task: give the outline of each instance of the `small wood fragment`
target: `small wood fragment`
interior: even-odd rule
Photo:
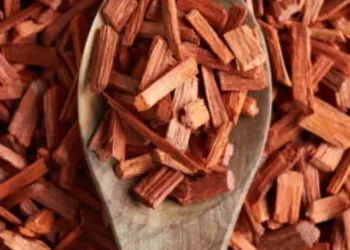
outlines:
[[[330,194],[334,195],[338,193],[339,193],[345,182],[348,178],[350,173],[350,151],[346,151],[344,155],[340,162],[339,166],[337,167],[336,171],[327,188],[327,192]]]
[[[19,75],[16,71],[8,62],[2,54],[0,54],[0,83],[7,87],[9,87],[15,84],[20,80],[20,76]]]
[[[266,250],[270,249],[281,250],[283,249],[288,250],[298,249],[311,248],[315,242],[319,239],[320,235],[320,230],[311,223],[307,221],[302,221],[298,223],[298,224],[279,229],[275,231],[265,234],[258,245],[259,249]]]
[[[280,22],[284,22],[291,18],[291,16],[298,12],[300,10],[300,6],[297,0],[286,0],[284,1],[274,1],[272,4],[272,12],[275,18]]]
[[[95,93],[99,93],[103,91],[107,86],[113,64],[113,59],[116,51],[117,43],[119,38],[117,33],[110,27],[104,24],[97,32],[95,37],[95,41],[92,58],[92,75],[91,90]]]
[[[264,197],[255,203],[249,205],[251,205],[251,209],[254,217],[258,223],[263,223],[269,221],[271,216],[270,217],[270,213],[268,205],[267,197]]]
[[[150,153],[145,154],[132,159],[125,160],[116,165],[116,166],[115,170],[118,177],[122,179],[127,179],[136,177],[144,174],[150,171],[154,166],[153,162],[152,161],[152,157]]]
[[[305,9],[303,19],[303,24],[308,25],[315,22],[317,19],[322,6],[324,2],[324,0],[314,0],[310,1],[306,1],[305,4]]]
[[[231,92],[224,93],[222,99],[228,115],[230,120],[233,124],[235,126],[238,124],[239,118],[242,111],[245,100],[247,96],[247,91],[229,91]],[[220,72],[219,75],[220,77]]]
[[[211,26],[213,26],[216,30],[221,31],[225,26],[227,21],[228,15],[225,8],[221,5],[213,1],[205,0],[191,1],[193,0],[181,0],[177,1],[177,6],[179,10],[187,12],[194,10],[192,9],[197,9],[208,21]]]
[[[137,80],[130,77],[124,74],[120,73],[116,71],[112,71],[109,77],[108,84],[109,82],[109,86],[111,86],[126,93],[134,95],[137,94],[139,87],[139,83]]]
[[[335,0],[330,2],[326,1],[325,3],[322,7],[319,14],[317,21],[324,21],[334,16],[341,10],[350,4],[350,1],[348,0]]]
[[[174,117],[178,118],[181,110],[185,105],[192,101],[196,100],[198,96],[199,86],[198,82],[198,78],[194,77],[194,78],[188,80],[183,84],[177,88],[176,89],[174,93],[173,104],[171,105],[173,105],[172,109],[174,114]]]
[[[22,221],[15,215],[6,209],[1,206],[0,207],[0,217],[1,217],[9,223],[11,224],[18,225],[22,224]]]
[[[184,205],[188,205],[204,201],[222,194],[227,193],[233,191],[234,187],[234,174],[229,170],[223,173],[217,173],[208,175],[204,177],[200,177],[192,181],[187,179],[183,180],[175,189],[171,195],[171,197],[177,200],[180,204]]]
[[[147,11],[146,12],[145,18],[148,20],[152,20],[155,21],[159,19],[160,19],[161,13],[161,4],[159,0],[151,0]]]
[[[274,80],[275,79],[279,82],[287,86],[292,86],[292,83],[286,67],[285,60],[283,56],[282,50],[279,37],[278,35],[278,31],[272,26],[268,24],[261,21],[259,21],[260,26],[266,38],[266,42],[268,47],[270,58],[272,66],[272,72],[274,76]]]
[[[343,224],[344,230],[344,235],[346,247],[349,248],[350,246],[350,209],[344,211],[341,216]]]
[[[50,250],[51,248],[46,245],[43,241],[39,240],[26,239],[26,238],[22,236],[11,231],[5,230],[4,230],[0,232],[0,237],[4,242],[4,244],[13,250],[25,250],[29,249],[42,250]]]
[[[311,164],[315,167],[325,172],[331,172],[335,171],[338,165],[341,160],[344,153],[344,149],[332,146],[332,145],[322,142],[318,147],[312,156],[310,160],[310,164]]]
[[[21,101],[17,110],[12,119],[8,129],[11,134],[16,137],[19,142],[25,146],[29,147],[41,112],[40,103],[45,90],[45,85],[40,79],[31,83],[29,87]],[[25,128],[22,124],[26,124]]]
[[[165,167],[160,168],[160,169],[153,172],[148,175],[137,184],[133,189],[135,193],[142,203],[143,203],[147,206],[154,208],[160,205],[163,201],[176,187],[184,178],[183,174],[179,172],[172,169]]]
[[[224,29],[223,31],[224,33],[237,28],[242,25],[248,13],[248,9],[243,6],[238,4],[233,3],[228,14],[228,18]]]
[[[187,150],[190,138],[191,132],[191,127],[189,128],[180,123],[177,118],[173,118],[169,123],[166,133],[166,139],[175,147],[181,151],[184,152]],[[187,106],[188,105],[184,106],[187,107]]]
[[[27,163],[25,158],[23,158],[23,156],[12,150],[4,145],[0,144],[0,158],[8,162],[14,167],[20,170],[24,168],[25,167]]]
[[[309,32],[307,27],[301,24],[297,23],[293,23],[292,27],[292,67],[293,96],[296,103],[303,113],[308,114],[312,113],[314,109],[314,104],[313,87],[311,83],[311,59],[310,37]]]
[[[285,223],[293,224],[298,222],[300,218],[300,210],[302,198],[302,195],[304,191],[304,179],[303,175],[297,172],[293,171],[287,171],[279,176],[277,179],[277,194],[274,213],[274,220],[282,224]],[[285,198],[288,197],[288,199]]]
[[[331,196],[314,201],[310,203],[308,208],[306,212],[306,216],[311,219],[314,223],[319,223],[327,221],[332,219],[338,215],[340,213],[344,211],[348,208],[349,204],[349,199],[346,194],[342,193],[337,195]]]
[[[331,69],[324,77],[321,81],[321,83],[325,85],[335,92],[337,93],[340,92],[344,85],[346,85],[350,82],[349,78],[337,70]]]
[[[180,49],[181,41],[180,31],[177,10],[176,1],[174,0],[162,0],[161,3],[162,14],[162,18],[164,25],[169,45],[170,48],[177,59],[181,59],[182,58]]]
[[[196,75],[198,71],[197,69],[197,65],[196,61],[192,58],[190,58],[177,65],[177,66],[163,76],[157,80],[149,87],[140,93],[135,99],[135,105],[138,110],[141,111],[147,110],[153,106],[160,100],[172,91],[183,84],[186,80],[190,79]]]
[[[224,38],[231,49],[235,57],[237,64],[238,68],[243,71],[247,71],[262,65],[266,60],[266,56],[262,51],[258,40],[255,36],[252,29],[248,25],[244,25],[239,27],[224,34]]]
[[[102,10],[102,15],[106,22],[112,26],[118,33],[121,32],[124,27],[134,11],[137,7],[138,4],[136,0],[128,1],[130,0],[121,0],[117,1],[109,0]]]
[[[233,56],[227,47],[221,39],[209,24],[199,11],[194,9],[187,16],[186,14],[186,18],[193,27],[206,42],[215,54],[226,64],[227,64],[232,61],[233,57]]]
[[[260,110],[259,109],[257,100],[251,97],[247,96],[244,101],[242,109],[242,113],[248,116],[249,117],[254,117],[259,114]]]
[[[233,247],[238,247],[239,249],[252,250],[256,250],[255,246],[250,242],[249,241],[243,234],[238,231],[234,231],[232,234],[230,242],[230,246]]]
[[[342,31],[330,29],[320,28],[310,28],[310,35],[312,39],[314,39],[328,43],[337,42],[345,42],[346,40],[345,36],[344,35]]]
[[[312,84],[314,88],[315,91],[316,89],[317,91],[319,82],[324,78],[331,69],[332,65],[333,67],[334,62],[332,59],[326,56],[322,55],[321,55],[317,57],[312,67],[312,77],[311,75],[312,80]]]
[[[209,112],[205,104],[203,99],[198,99],[193,101],[192,101],[185,105],[183,109],[184,114],[181,117],[181,122],[187,127],[193,130],[195,130],[207,123],[210,119]]]
[[[49,233],[52,230],[54,221],[54,213],[51,211],[47,209],[42,209],[37,213],[33,215],[28,218],[25,224],[25,228],[31,231],[36,234],[41,235]]]

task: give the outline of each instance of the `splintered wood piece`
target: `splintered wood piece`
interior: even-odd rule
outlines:
[[[270,220],[270,215],[267,198],[265,197],[264,197],[255,203],[249,205],[251,205],[252,212],[254,217],[258,223],[262,223],[266,222]]]
[[[303,118],[299,121],[299,126],[312,133],[322,138],[326,141],[335,146],[345,149],[350,147],[350,117],[342,112],[333,107],[325,102],[315,97],[315,113],[311,115],[307,116]]]
[[[50,25],[44,30],[42,34],[41,39],[44,45],[50,45],[57,41],[59,37],[67,26],[68,26],[70,21],[80,13],[86,9],[99,2],[99,0],[86,0],[82,1],[74,1],[74,2],[66,12],[59,17]]]
[[[152,38],[158,35],[163,36],[161,37],[166,37],[166,31],[163,23],[159,22],[156,22],[144,21],[139,32],[139,36],[143,37]],[[200,44],[200,40],[194,30],[183,25],[179,25],[181,40],[185,41],[198,45]]]
[[[108,85],[113,87],[126,93],[134,95],[138,93],[139,86],[139,82],[131,77],[127,75],[125,75],[116,71],[112,70],[112,71],[109,77],[108,84]]]
[[[229,31],[237,28],[242,25],[248,13],[248,9],[245,7],[241,5],[233,3],[228,14],[228,17],[223,33],[225,33]]]
[[[168,154],[175,160],[182,164],[192,172],[196,172],[202,168],[200,165],[184,154],[176,148],[170,143],[166,140],[154,132],[150,130],[147,126],[136,118],[133,114],[128,111],[121,105],[113,99],[107,95],[104,95],[107,99],[110,106],[119,113],[120,118],[124,121],[129,125],[141,135],[151,141],[154,145]]]
[[[277,154],[264,165],[257,175],[251,186],[251,190],[256,190],[249,193],[248,198],[251,203],[257,202],[261,197],[265,196],[271,187],[275,179],[281,174],[285,171],[290,170],[294,165],[297,161],[300,155],[298,151],[294,149],[288,144],[284,149]]]
[[[107,25],[103,25],[97,32],[95,38],[94,47],[92,57],[92,66],[91,64],[92,69],[91,76],[92,74],[91,86],[91,91],[95,93],[99,93],[103,91],[107,86],[110,75],[113,65],[114,58],[116,51],[119,37],[117,33],[113,29]]]
[[[209,108],[211,116],[211,120],[214,127],[214,128],[218,128],[219,127],[228,121],[228,116],[222,100],[221,98],[220,91],[218,88],[215,78],[214,71],[209,68],[202,66],[201,69],[205,90],[206,98]]]
[[[349,199],[345,193],[341,193],[341,194],[325,197],[327,198],[322,198],[311,203],[309,205],[306,212],[306,216],[311,219],[314,223],[319,223],[327,221],[332,219],[345,210],[349,207]]]
[[[57,68],[59,65],[59,59],[55,47],[49,47],[31,44],[9,44],[11,45],[6,45],[2,48],[3,54],[7,60],[12,62],[24,64],[28,65],[39,66],[46,68]]]
[[[334,64],[334,61],[330,58],[326,56],[322,55],[321,55],[317,57],[312,67],[311,74],[312,74],[311,79],[312,79],[312,83],[314,90],[318,89],[318,85],[321,80],[326,76],[331,69]]]
[[[240,232],[238,231],[234,231],[232,234],[230,242],[230,246],[232,247],[236,247],[240,249],[251,250],[257,250],[253,244]]]
[[[16,13],[10,14],[12,15],[6,18],[6,19],[1,21],[0,26],[0,33],[3,33],[10,30],[12,28],[17,24],[29,18],[37,15],[42,11],[43,7],[44,6],[36,1],[27,7]]]
[[[150,171],[154,166],[152,159],[152,157],[150,153],[146,153],[146,154],[130,159],[122,161],[118,164],[116,166],[115,170],[118,177],[122,179],[127,179],[136,177],[144,174]]]
[[[297,224],[282,228],[266,234],[262,237],[258,245],[258,249],[265,250],[289,250],[298,249],[311,248],[315,242],[317,242],[320,236],[320,231],[315,225],[310,222],[306,221],[302,221]]]
[[[25,250],[29,249],[42,250],[50,250],[51,248],[47,246],[44,242],[40,240],[30,239],[23,237],[19,234],[6,230],[4,230],[0,232],[0,237],[3,241],[6,246],[13,250]]]
[[[45,94],[43,99],[44,105],[44,117],[46,137],[46,141],[48,149],[53,149],[59,143],[62,134],[58,124],[59,114],[62,108],[66,95],[66,89],[63,87],[57,86],[49,89]]]
[[[341,216],[343,224],[345,235],[344,234],[345,238],[346,247],[349,248],[350,248],[350,209],[349,209],[344,212],[343,212]]]
[[[152,158],[154,161],[167,166],[188,175],[193,175],[194,173],[195,172],[191,171],[186,167],[181,164],[175,160],[169,155],[162,151],[158,149],[155,149],[152,155]]]
[[[307,26],[316,21],[320,12],[322,6],[324,2],[324,0],[312,0],[310,1],[306,1],[305,3],[305,7],[303,19],[303,24],[307,25]]]
[[[337,106],[341,109],[345,111],[349,109],[350,109],[350,81],[349,81],[341,87],[340,91],[337,93],[336,94],[336,98]]]
[[[258,105],[257,100],[251,97],[247,96],[243,104],[242,110],[242,114],[243,114],[249,117],[254,117],[259,114],[260,111]]]
[[[346,42],[346,39],[342,31],[331,29],[321,28],[317,28],[311,27],[310,30],[310,35],[312,39],[314,39],[328,43],[339,42]]]
[[[250,203],[246,200],[242,209],[243,210],[246,217],[251,230],[253,230],[255,234],[259,236],[263,236],[265,232],[265,228],[257,221],[252,210],[252,207]]]
[[[196,130],[200,127],[206,124],[210,121],[210,115],[208,110],[203,99],[197,99],[195,100],[190,102],[186,104],[183,108],[183,113],[184,113],[181,117],[181,122],[188,128],[190,128],[189,133],[191,130]]]
[[[42,3],[46,5],[55,10],[61,5],[62,1],[63,0],[38,0]]]
[[[33,215],[28,218],[25,224],[25,228],[31,231],[36,234],[41,235],[49,233],[52,230],[54,222],[54,213],[51,211],[47,209],[42,209],[37,213]]]
[[[327,192],[330,194],[334,195],[338,193],[339,193],[345,182],[348,178],[350,173],[350,151],[347,151],[344,155],[336,171],[327,188]]]
[[[74,166],[78,164],[83,158],[83,151],[81,143],[80,136],[79,124],[76,122],[69,130],[65,137],[57,148],[53,153],[52,156],[55,161],[61,165],[69,165]]]
[[[316,55],[318,55],[322,54],[329,57],[330,58],[334,61],[334,65],[333,68],[346,75],[346,76],[350,76],[350,55],[329,45],[325,43],[313,40],[311,41],[312,47],[312,53]]]
[[[319,171],[311,165],[309,164],[305,164],[305,169],[301,171],[304,175],[304,202],[307,207],[311,202],[312,202],[321,198],[321,191],[320,186]],[[303,158],[302,156],[301,159]]]
[[[238,121],[243,108],[244,103],[247,96],[247,91],[231,91],[227,93],[224,93],[222,98],[224,103],[225,108],[230,120],[233,124],[235,127],[238,123]],[[219,75],[220,77],[220,72]]]
[[[291,110],[283,116],[278,120],[273,123],[269,130],[267,142],[265,148],[265,152],[269,154],[273,153],[275,151],[285,145],[299,135],[302,131],[302,129],[298,127],[299,111],[297,110]]]
[[[349,83],[350,83],[349,77],[346,76],[337,70],[331,69],[324,77],[321,81],[321,82],[335,92],[340,92],[343,86],[348,84]]]
[[[5,86],[8,87],[15,85],[17,85],[17,83],[20,79],[20,75],[18,74],[13,66],[8,63],[8,62],[2,54],[0,54],[0,83]]]
[[[17,169],[21,170],[22,169],[26,166],[27,163],[25,158],[23,158],[23,156],[12,150],[4,145],[0,144],[0,158],[8,162],[14,167]]]
[[[272,26],[264,22],[260,21],[259,22],[260,26],[266,38],[266,40],[265,38],[267,44],[271,61],[272,68],[272,72],[275,80],[287,86],[291,87],[292,83],[286,67],[285,60],[283,56],[282,50],[279,37],[278,35],[278,31]]]
[[[162,16],[162,20],[164,24],[167,39],[171,50],[176,57],[179,61],[182,57],[180,48],[181,42],[179,23],[177,9],[175,0],[162,0],[161,2]]]
[[[47,208],[67,219],[73,222],[77,222],[78,220],[79,201],[73,197],[57,187],[54,183],[45,180],[41,180],[32,185],[30,194],[30,198]]]
[[[192,9],[197,9],[208,21],[210,25],[214,27],[216,30],[221,31],[225,26],[227,21],[228,15],[225,8],[221,5],[213,1],[205,0],[199,0],[195,1],[189,0],[178,0],[177,2],[177,6],[179,10],[187,12],[194,10]]]
[[[303,113],[308,114],[312,113],[314,109],[314,93],[312,84],[311,79],[311,56],[310,37],[309,32],[307,27],[300,23],[293,22],[292,27],[292,59],[291,61],[292,67],[293,95],[295,102],[302,111]]]
[[[19,0],[4,0],[3,7],[4,14],[3,12],[4,17],[2,18],[6,17],[7,18],[12,15],[19,11],[20,11],[21,7],[21,1]]]
[[[21,101],[18,108],[13,117],[8,129],[11,135],[17,138],[17,139],[23,146],[29,147],[39,119],[41,111],[41,100],[45,90],[45,85],[40,79],[31,83]],[[22,125],[25,124],[25,126]]]
[[[199,86],[198,82],[198,78],[194,77],[193,78],[188,80],[183,84],[182,85],[175,89],[173,101],[172,106],[174,117],[178,118],[179,117],[179,113],[185,105],[192,101],[196,100],[198,96]]]
[[[1,206],[0,207],[0,217],[1,217],[5,220],[11,224],[18,225],[22,224],[22,222],[17,216],[13,214],[9,211]]]
[[[232,61],[233,57],[232,53],[230,52],[228,48],[207,21],[198,10],[194,9],[191,12],[185,16],[188,21],[198,33],[206,42],[215,54],[226,64],[230,63]]]
[[[317,21],[326,21],[327,19],[331,19],[332,17],[337,15],[338,12],[350,4],[350,1],[348,0],[335,0],[333,1],[326,1],[324,5],[322,7],[318,17]]]
[[[139,87],[139,90],[143,91],[145,89],[150,86],[150,84],[158,78],[163,72],[160,72],[160,69],[163,63],[168,52],[168,46],[165,40],[160,36],[155,36],[152,43],[148,58],[148,61],[143,72]]]
[[[125,32],[122,43],[125,46],[132,46],[139,31],[143,22],[146,10],[150,2],[150,0],[139,0],[137,6],[137,7],[134,13],[130,15],[130,19],[125,30]],[[127,3],[128,6],[131,3]]]
[[[159,101],[175,89],[183,84],[187,80],[191,79],[198,73],[197,64],[193,58],[190,58],[178,64],[178,65],[163,76],[157,80],[150,86],[144,90],[138,95],[136,96],[134,104],[138,111],[144,111],[152,107]]]
[[[259,41],[255,35],[253,31],[248,25],[244,25],[239,27],[234,30],[225,33],[224,37],[227,43],[231,49],[235,57],[237,64],[238,68],[244,70],[242,71],[247,71],[262,65],[266,61],[266,57],[261,48],[260,47]]]
[[[273,219],[281,224],[286,223],[293,224],[299,221],[300,217],[300,212],[302,197],[304,190],[304,179],[303,175],[297,172],[291,171],[287,171],[279,176],[277,179],[277,192]],[[288,197],[288,199],[285,198]]]
[[[114,112],[113,112],[112,116],[111,125],[111,132],[112,138],[109,140],[112,140],[112,156],[116,159],[120,161],[125,159],[126,151],[126,135],[123,125],[122,127],[122,122],[118,114]]]
[[[183,125],[179,122],[177,118],[173,118],[169,123],[166,133],[166,139],[175,147],[179,150],[183,152],[187,150],[191,134],[191,129]],[[187,107],[187,106],[188,105],[184,106]]]
[[[70,87],[68,95],[65,101],[59,118],[59,122],[65,124],[70,124],[74,122],[77,116],[77,87],[78,83],[77,79],[76,79],[73,84],[74,85]]]
[[[341,148],[337,147],[335,147],[327,143],[323,142],[318,146],[316,150],[312,155],[310,159],[310,164],[324,172],[334,172],[337,167],[343,156],[345,150]]]
[[[300,6],[298,2],[298,0],[286,0],[282,1],[274,1],[271,6],[272,8],[272,12],[277,20],[282,23],[286,21],[291,18],[291,16],[300,11]]]
[[[233,173],[229,170],[222,173],[216,173],[197,178],[194,180],[184,179],[175,189],[170,196],[175,199],[182,205],[188,205],[196,203],[207,200],[214,197],[230,192],[234,190],[235,182]]]
[[[210,51],[191,43],[184,42],[183,44],[182,42],[181,49],[182,57],[185,59],[192,57],[196,59],[197,63],[213,69],[218,69],[224,71],[230,71],[235,68],[230,64],[225,64],[213,54]]]
[[[215,169],[216,165],[217,166],[224,151],[228,142],[229,136],[231,131],[233,127],[233,123],[231,122],[227,122],[227,123],[223,125],[219,128],[217,130],[215,133],[213,141],[210,146],[209,153],[207,159],[206,167],[210,169]]]
[[[0,184],[0,200],[1,200],[10,195],[14,193],[18,190],[36,181],[44,176],[48,172],[48,168],[46,164],[44,159],[40,159],[35,162],[29,166],[25,168],[20,172]]]
[[[137,7],[138,3],[136,0],[117,0],[119,1],[113,0],[108,0],[107,4],[106,4],[102,10],[102,15],[106,22],[112,26],[118,33],[122,31],[127,22]]]
[[[167,167],[163,167],[159,169],[152,172],[144,178],[135,186],[133,190],[139,200],[147,206],[154,208],[158,207],[164,200],[176,187],[184,178],[184,175],[180,172]]]

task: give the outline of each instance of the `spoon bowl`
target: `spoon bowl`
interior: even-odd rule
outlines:
[[[241,117],[238,126],[234,128],[230,136],[230,142],[235,146],[235,151],[230,163],[229,167],[234,173],[236,178],[235,189],[232,193],[224,195],[208,201],[184,207],[172,201],[166,201],[156,210],[145,207],[140,203],[129,193],[136,180],[119,180],[114,171],[115,159],[105,163],[100,162],[97,156],[87,148],[89,142],[104,115],[107,105],[102,96],[91,93],[89,86],[90,82],[89,65],[96,30],[104,23],[99,11],[93,23],[86,43],[79,75],[78,98],[78,106],[80,130],[86,159],[93,179],[104,205],[109,220],[109,224],[114,234],[118,248],[122,250],[194,250],[199,249],[203,250],[226,249],[233,229],[249,187],[257,170],[259,159],[263,150],[269,126],[271,113],[271,82],[269,62],[266,62],[265,67],[268,73],[269,86],[266,90],[250,94],[258,101],[260,112],[255,118]],[[249,14],[246,19],[245,23],[253,27],[257,27],[261,37],[262,47],[267,54],[266,48],[262,34],[253,16]],[[229,8],[232,3],[246,5],[242,0],[222,0],[218,2]]]

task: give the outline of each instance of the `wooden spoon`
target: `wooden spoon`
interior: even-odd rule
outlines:
[[[113,167],[116,162],[112,160],[102,164],[94,153],[87,149],[87,144],[102,118],[105,111],[106,105],[103,97],[90,93],[89,89],[90,79],[88,71],[95,32],[104,22],[99,13],[94,21],[86,44],[79,75],[78,104],[80,129],[87,162],[98,191],[104,203],[111,227],[115,236],[117,245],[120,250],[207,250],[226,249],[233,229],[247,192],[258,167],[258,163],[264,146],[270,121],[271,109],[271,80],[269,75],[269,88],[263,92],[252,93],[253,97],[257,99],[261,113],[256,118],[248,118],[242,117],[238,125],[232,132],[230,140],[235,145],[235,151],[229,167],[234,173],[236,177],[236,188],[234,192],[208,201],[186,207],[183,207],[172,201],[166,201],[157,209],[153,210],[142,205],[129,194],[134,181],[121,180],[116,177]],[[243,0],[221,0],[220,2],[229,8],[233,2],[244,5]],[[258,27],[254,18],[250,13],[245,23]],[[265,68],[270,72],[268,61]],[[264,40],[259,29],[262,44]],[[265,44],[262,45],[266,52]]]

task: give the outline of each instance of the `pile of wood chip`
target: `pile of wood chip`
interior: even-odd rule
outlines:
[[[242,112],[254,117],[259,112],[257,102],[252,98],[247,96],[247,92],[267,89],[268,82],[265,66],[267,54],[262,50],[256,28],[243,23],[248,10],[241,5],[233,4],[233,10],[229,13],[220,5],[210,0],[201,1],[189,0],[133,1],[108,1],[101,11],[105,23],[96,32],[90,65],[91,71],[91,82],[90,89],[94,94],[103,93],[111,107],[101,122],[89,144],[89,148],[97,154],[102,162],[114,158],[120,161],[116,165],[116,173],[122,180],[142,176],[133,189],[136,196],[146,206],[157,208],[168,196],[183,205],[188,205],[206,200],[234,190],[234,175],[227,167],[233,152],[233,145],[229,143],[230,132],[237,124]],[[236,11],[244,13],[237,20]]]
[[[31,1],[5,0],[0,2],[0,176],[0,228],[1,250],[11,249],[15,250],[82,249],[116,249],[111,232],[104,225],[101,215],[101,203],[97,195],[84,161],[77,121],[77,74],[86,38],[92,21],[100,2],[96,0],[64,1]]]
[[[248,2],[258,19],[268,46],[274,81],[274,102],[273,119],[260,169],[251,187],[231,240],[231,247],[235,249],[250,250],[259,249],[274,250],[278,249],[299,250],[305,249],[322,250],[350,249],[350,115],[350,0],[330,0],[300,1],[294,0],[268,1],[256,0]]]

